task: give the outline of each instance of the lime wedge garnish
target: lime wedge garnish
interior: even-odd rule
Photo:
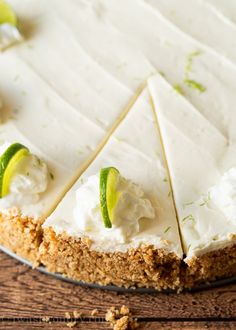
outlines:
[[[100,170],[100,208],[104,223],[105,227],[107,228],[111,228],[114,217],[114,209],[118,202],[120,194],[117,188],[119,177],[119,172],[116,168],[112,167],[107,167],[109,168],[104,168]]]
[[[0,198],[4,197],[5,196],[9,193],[10,182],[13,174],[16,167],[19,163],[21,159],[29,154],[29,150],[26,147],[19,143],[15,143],[11,145],[10,145],[2,155],[0,158]]]
[[[4,0],[0,0],[0,51],[2,51],[15,44],[20,42],[24,39],[23,38],[18,28],[18,22],[17,17],[13,10],[11,8]]]
[[[1,0],[0,1],[0,24],[3,24],[7,23],[11,25],[16,26],[17,24],[17,18],[13,10],[12,9],[5,1]]]

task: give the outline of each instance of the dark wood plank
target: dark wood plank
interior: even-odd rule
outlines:
[[[232,322],[155,322],[151,323],[148,323],[140,324],[140,330],[148,330],[165,329],[170,330],[168,329],[175,330],[185,329],[187,330],[191,330],[199,329],[197,330],[203,329],[222,330],[231,329],[235,329],[236,323]]]
[[[175,330],[184,329],[188,330],[195,329],[204,329],[221,330],[232,329],[232,330],[236,328],[236,323],[234,322],[180,322],[140,322],[137,330],[143,330],[170,329]],[[4,323],[0,325],[0,330],[11,330],[15,329],[20,330],[33,330],[45,328],[48,330],[53,330],[57,329],[62,330],[66,330],[70,329],[66,323],[54,323],[50,324],[40,323]],[[71,329],[96,330],[105,330],[111,329],[108,323],[79,323]]]
[[[8,322],[10,323],[6,323],[0,324],[0,330],[10,329],[25,330],[29,330],[42,329],[44,328],[48,330],[53,330],[57,329],[62,330],[70,330],[69,326],[65,323],[50,323],[52,324],[44,323],[14,323]],[[79,323],[74,327],[72,329],[94,330],[99,330],[101,329],[106,330],[111,329],[111,328],[107,322],[99,323],[92,323],[88,322],[90,323]]]
[[[24,265],[0,252],[0,317],[64,317],[65,312],[81,311],[85,315],[89,316],[92,310],[97,308],[99,312],[98,316],[104,317],[106,310],[112,306],[119,307],[124,304],[130,307],[135,317],[145,317],[168,318],[176,319],[183,318],[187,319],[196,318],[228,318],[236,316],[236,284],[200,292],[191,293],[171,294],[158,293],[156,294],[143,294],[131,293],[121,294],[94,289],[83,288],[63,281],[58,280],[50,276],[42,274]]]

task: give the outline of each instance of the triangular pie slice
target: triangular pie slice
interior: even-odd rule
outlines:
[[[231,129],[235,126],[235,119],[234,108],[224,112],[224,125],[226,129],[225,136],[215,127],[208,116],[208,120],[181,95],[176,92],[159,74],[149,78],[148,84],[157,116],[168,165],[183,243],[186,262],[189,266],[188,271],[193,275],[193,280],[212,279],[222,276],[230,276],[236,273],[236,204],[235,200],[236,184],[236,147],[235,130]],[[191,276],[187,279],[191,282]],[[211,117],[215,117],[213,112]]]
[[[121,285],[153,286],[159,289],[169,287],[173,288],[179,285],[180,263],[182,256],[182,251],[177,222],[166,166],[159,137],[156,120],[149,98],[148,90],[146,88],[137,100],[127,116],[110,138],[108,142],[97,157],[67,194],[55,210],[43,225],[44,231],[43,243],[40,248],[40,258],[50,271],[61,272],[67,276],[88,282],[95,282],[105,284],[111,283]],[[137,221],[138,227],[126,240],[126,235],[130,230],[129,219],[120,223],[116,228],[104,228],[99,207],[99,169],[109,166],[117,168],[124,177],[136,184],[143,190],[145,197],[151,202],[154,212],[154,218],[143,218]],[[93,179],[95,183],[88,190],[84,188]],[[75,209],[82,210],[78,215]],[[120,232],[122,236],[125,240],[120,239]],[[88,220],[89,225],[83,225]],[[83,193],[78,192],[83,189]]]

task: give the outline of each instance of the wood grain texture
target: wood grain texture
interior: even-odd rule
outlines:
[[[130,308],[134,317],[138,318],[140,325],[139,329],[203,329],[207,328],[214,329],[236,329],[236,284],[194,293],[187,292],[178,294],[172,293],[161,293],[151,294],[129,293],[125,294],[94,289],[85,288],[65,282],[31,269],[6,255],[0,252],[0,329],[37,329],[46,327],[41,319],[46,316],[53,318],[52,323],[47,325],[46,329],[69,329],[66,325],[65,313],[69,312],[72,317],[73,310],[82,312],[82,319],[78,320],[79,329],[109,329],[109,325],[103,321],[106,311],[112,306],[119,308],[124,304]],[[98,314],[92,318],[90,313],[94,309],[98,309]]]
[[[185,322],[140,322],[137,330],[147,330],[166,329],[179,330],[180,328],[186,330],[198,329],[198,330],[202,329],[223,330],[231,329],[234,330],[236,327],[236,322]],[[70,329],[67,324],[63,323],[44,324],[40,323],[4,323],[0,325],[0,330],[10,329],[12,330],[17,328],[17,330],[32,330],[45,328],[48,330],[53,330],[57,329],[62,330],[66,330]],[[108,323],[79,323],[71,329],[96,330],[106,330],[111,329]]]

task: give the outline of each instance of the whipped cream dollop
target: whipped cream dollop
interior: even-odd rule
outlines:
[[[219,182],[209,190],[209,195],[211,200],[221,211],[226,217],[229,220],[235,223],[236,226],[236,167],[231,168],[231,169],[224,173]]]
[[[233,167],[222,173],[214,185],[209,188],[200,198],[192,202],[186,203],[183,208],[184,212],[183,216],[180,220],[181,228],[188,240],[185,240],[184,244],[187,251],[187,256],[186,260],[195,255],[200,255],[212,251],[216,248],[223,248],[233,243],[236,227],[236,167]],[[201,221],[202,218],[206,221]]]
[[[120,243],[124,243],[129,241],[140,231],[139,220],[143,218],[154,218],[155,214],[154,208],[149,200],[144,197],[144,193],[140,187],[132,182],[121,177],[120,178],[117,189],[120,191],[120,198],[114,210],[114,219],[112,224],[112,228],[105,228],[100,209],[99,190],[99,175],[93,175],[88,178],[86,182],[77,189],[76,194],[76,206],[74,210],[74,221],[76,222],[78,230],[89,237],[90,233],[94,235],[95,231],[102,238],[107,239],[105,238],[113,239]]]
[[[35,155],[29,154],[20,160],[18,164],[15,169],[10,182],[9,190],[9,194],[0,199],[0,209],[5,209],[16,206],[20,206],[35,203],[39,200],[39,194],[44,192],[47,188],[49,179],[49,173],[48,168],[45,162],[40,159]],[[11,144],[7,142],[0,146],[0,155],[2,155],[5,151]]]
[[[11,46],[16,43],[20,42],[24,39],[23,38],[17,27],[8,23],[5,23],[0,25],[0,50],[3,50]]]

